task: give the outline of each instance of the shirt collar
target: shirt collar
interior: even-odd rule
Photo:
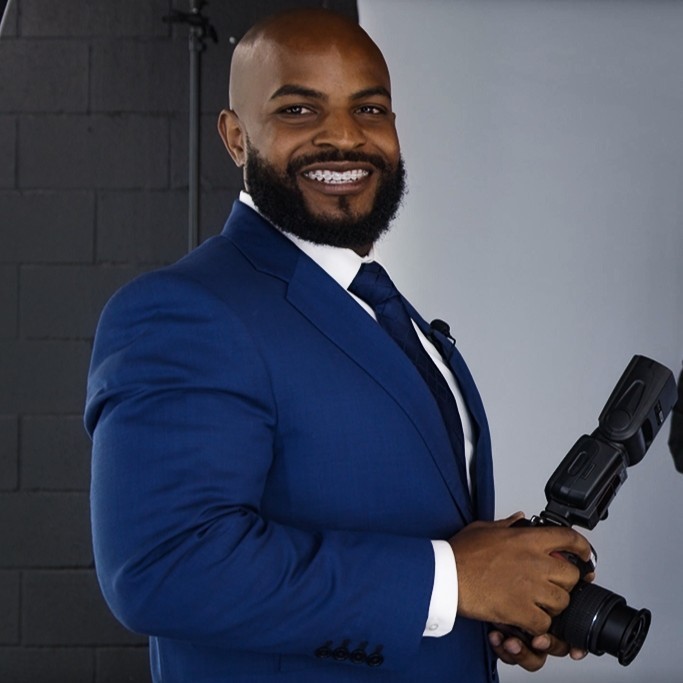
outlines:
[[[376,261],[376,249],[372,248],[367,256],[362,257],[351,249],[319,244],[304,240],[281,229],[283,234],[308,256],[343,288],[347,290],[363,263]],[[241,191],[238,199],[261,215],[251,196],[246,191]]]

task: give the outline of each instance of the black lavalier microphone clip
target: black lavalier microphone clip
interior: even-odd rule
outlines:
[[[455,344],[456,342],[455,338],[451,336],[449,324],[444,321],[440,319],[433,319],[430,324],[430,328],[434,331],[438,332],[443,335],[450,340]]]

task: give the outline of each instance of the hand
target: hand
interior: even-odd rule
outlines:
[[[573,529],[561,527],[511,527],[513,523],[524,517],[522,513],[517,513],[505,519],[494,522],[476,522],[467,526],[449,540],[455,556],[458,575],[458,614],[472,619],[514,625],[535,636],[547,635],[552,618],[567,607],[570,598],[569,593],[580,578],[579,569],[556,553],[571,552],[585,560],[589,559],[591,552],[590,543]],[[547,648],[555,648],[554,643],[550,643]]]
[[[589,652],[579,648],[570,646],[550,633],[536,636],[531,639],[524,637],[515,637],[504,625],[494,624],[494,628],[489,632],[489,643],[501,661],[511,665],[518,665],[530,672],[534,672],[540,669],[545,663],[549,655],[561,657],[568,655],[574,660],[580,660],[586,657]],[[590,582],[594,581],[595,573],[592,572],[583,577],[584,581]]]
[[[502,662],[513,665],[518,665],[530,672],[539,670],[545,663],[548,656],[564,656],[568,654],[572,659],[577,660],[583,659],[587,653],[577,648],[572,648],[549,633],[534,637],[529,646],[519,639],[512,637],[507,638],[500,631],[494,630],[489,633],[489,641],[493,649]]]

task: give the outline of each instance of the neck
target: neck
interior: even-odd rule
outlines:
[[[372,248],[373,244],[371,243],[369,244],[360,246],[352,248],[354,252],[358,254],[359,256],[363,257],[367,256],[370,252]]]

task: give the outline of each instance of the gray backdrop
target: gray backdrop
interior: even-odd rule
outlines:
[[[671,1],[471,0],[358,0],[361,22],[382,47],[390,66],[400,135],[409,172],[410,192],[393,232],[382,244],[381,255],[401,287],[425,315],[447,320],[477,379],[490,416],[496,465],[498,517],[520,509],[531,515],[544,507],[544,482],[580,434],[594,430],[600,410],[628,361],[636,353],[651,356],[679,373],[683,347],[683,3]],[[683,562],[680,519],[683,512],[683,476],[676,472],[666,446],[668,423],[644,460],[631,470],[606,519],[589,536],[600,556],[597,583],[625,596],[630,605],[653,610],[653,626],[642,653],[629,668],[621,668],[613,657],[555,661],[535,677],[507,666],[501,672],[504,682],[528,680],[672,683],[683,679],[678,662],[683,635],[683,599],[678,578]]]

